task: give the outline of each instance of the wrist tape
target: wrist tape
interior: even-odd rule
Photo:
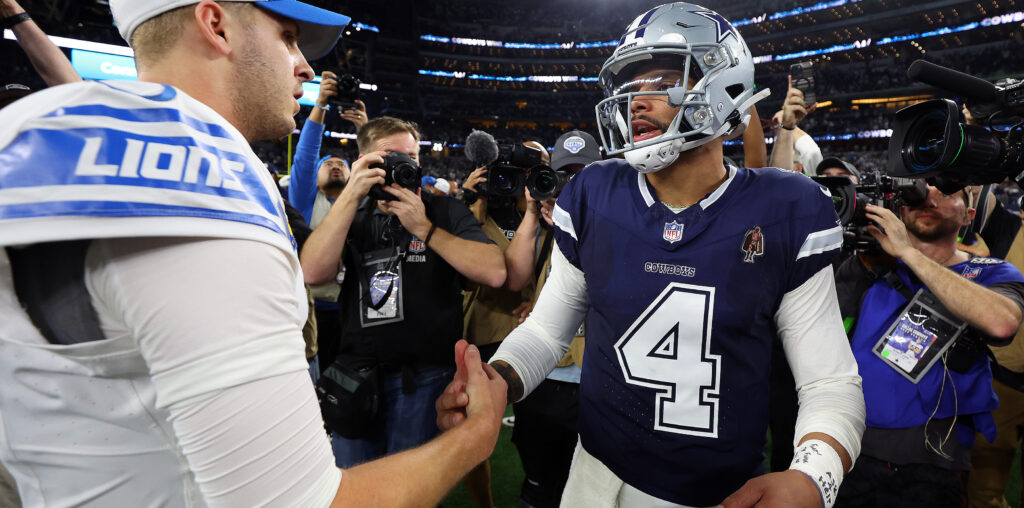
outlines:
[[[799,471],[810,477],[818,487],[825,508],[830,508],[834,505],[843,476],[844,470],[840,456],[830,445],[821,440],[811,439],[802,443],[794,453],[794,457],[789,469]]]

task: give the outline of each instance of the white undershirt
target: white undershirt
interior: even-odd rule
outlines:
[[[178,451],[184,455],[208,506],[329,506],[337,491],[341,475],[334,462],[308,372],[293,282],[295,271],[282,251],[256,241],[152,238],[94,240],[87,259],[86,282],[103,331],[109,340],[131,335],[146,363],[156,389],[157,407],[168,410]]]

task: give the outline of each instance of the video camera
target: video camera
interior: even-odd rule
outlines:
[[[967,125],[956,102],[946,99],[936,99],[909,106],[897,112],[889,145],[887,173],[893,177],[923,178],[947,195],[967,186],[999,183],[1009,176],[1024,188],[1024,81],[1007,79],[994,84],[979,78],[918,59],[908,67],[908,77],[965,97],[970,114],[977,119],[979,125]],[[1010,123],[1006,131],[990,130],[981,126],[992,127],[997,121]]]
[[[812,177],[816,182],[826,187],[831,193],[835,208],[844,229],[844,247],[859,251],[868,251],[877,247],[877,242],[866,229],[874,223],[866,217],[865,204],[872,204],[886,208],[899,215],[900,206],[917,206],[927,198],[928,191],[923,181],[904,178],[897,178],[877,172],[866,172],[861,175],[859,183],[855,184],[850,178],[843,176],[818,176]]]
[[[358,105],[354,102],[361,98],[360,83],[362,82],[351,74],[346,73],[339,74],[336,80],[338,87],[338,94],[330,98],[329,103],[333,106],[336,111],[341,112],[347,110],[359,109]]]
[[[539,201],[543,201],[557,196],[568,181],[571,175],[568,171],[556,170],[544,165],[533,167],[526,182],[526,186],[533,198]]]
[[[421,169],[409,155],[399,152],[389,152],[384,157],[384,163],[381,167],[385,170],[385,181],[384,186],[390,186],[393,182],[415,193],[420,186],[422,175]],[[373,185],[368,194],[372,199],[390,201],[398,199],[384,190],[381,185]]]

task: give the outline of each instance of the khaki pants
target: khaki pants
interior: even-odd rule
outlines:
[[[17,489],[13,479],[4,467],[0,464],[0,506],[5,507],[17,508],[21,506]]]
[[[994,443],[988,443],[979,432],[976,437],[972,452],[972,470],[969,475],[968,486],[968,505],[972,508],[1010,508],[1004,496],[1012,464],[1021,436],[1021,431],[1024,424],[1024,393],[1009,387],[998,381],[994,381],[994,389],[1000,401],[1000,407],[992,413],[997,427],[997,435]]]

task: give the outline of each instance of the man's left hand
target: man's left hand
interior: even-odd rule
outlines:
[[[806,475],[800,471],[789,470],[780,472],[766,474],[749,480],[738,490],[724,500],[720,505],[724,508],[746,508],[750,507],[767,508],[820,508],[822,504],[821,495],[815,483]]]
[[[382,211],[396,215],[404,228],[412,234],[425,241],[432,223],[426,218],[425,207],[419,193],[419,188],[415,193],[395,183],[388,187],[384,187],[385,191],[398,199],[393,201],[380,201],[379,204]]]
[[[875,238],[886,253],[897,258],[901,259],[915,248],[912,245],[905,225],[902,220],[891,211],[883,207],[871,204],[867,204],[865,209],[867,218],[875,222],[878,226],[872,225],[867,227],[868,232]]]

